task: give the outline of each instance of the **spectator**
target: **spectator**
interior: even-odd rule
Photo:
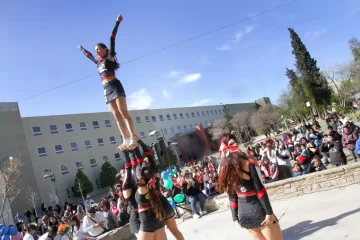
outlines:
[[[337,131],[335,131],[333,127],[329,125],[328,128],[328,134],[333,134],[334,136],[334,141],[341,141],[342,137],[341,133],[340,135]]]
[[[39,228],[39,234],[42,235],[48,232],[50,227],[49,224],[49,217],[46,215],[44,215],[41,220],[42,220],[42,222]]]
[[[278,180],[279,171],[278,167],[276,163],[272,163],[267,157],[265,157],[262,164],[261,169],[265,174],[265,175],[268,179],[268,182],[270,182]]]
[[[328,137],[328,143],[329,153],[331,161],[331,164],[335,166],[344,165],[347,163],[345,154],[343,150],[343,148],[340,141],[334,141],[334,136],[331,134],[329,134]],[[343,138],[344,140],[344,137],[345,133],[344,133]]]
[[[50,227],[48,232],[41,236],[40,236],[39,240],[54,240],[54,238],[55,238],[57,234],[58,228],[57,226],[52,226],[54,227]]]
[[[71,223],[71,233],[72,231],[73,240],[81,240],[87,237],[85,232],[83,230],[83,224],[75,217],[73,217]]]
[[[111,230],[117,228],[118,226],[117,219],[107,207],[105,204],[101,203],[99,206],[99,208],[102,212],[104,216],[107,220],[107,224],[104,224],[104,226],[107,230]]]
[[[95,203],[93,199],[92,200],[88,194],[85,201],[85,208],[88,209]]]
[[[193,218],[197,219],[206,213],[204,210],[206,197],[202,192],[200,186],[201,185],[190,176],[192,175],[186,175],[185,177],[185,181],[182,188],[183,194],[187,196],[191,205],[192,212]],[[198,200],[200,203],[200,216],[197,213],[196,208],[196,204]]]
[[[286,149],[286,147],[283,142],[281,142],[279,143],[279,147],[276,151],[276,153],[277,161],[278,165],[283,165],[288,166],[291,173],[291,176],[293,176],[293,172],[292,167],[290,161],[290,153],[288,149]]]
[[[299,163],[295,163],[294,166],[294,177],[304,175],[306,174],[306,172]]]
[[[327,169],[325,165],[321,162],[321,160],[319,156],[315,156],[307,172],[310,173],[316,172],[320,171],[325,170]]]
[[[83,222],[83,228],[84,232],[87,232],[90,236],[95,237],[96,237],[102,234],[106,231],[105,227],[108,223],[108,221],[101,212],[97,212],[94,207],[91,207],[88,211],[86,216],[84,217]]]
[[[33,235],[37,235],[36,234],[38,230],[37,226],[33,225],[34,224],[29,224],[29,225],[26,232],[24,237],[23,240],[34,240],[34,239]]]
[[[58,231],[56,237],[55,236],[54,240],[70,240],[70,225],[66,224],[62,224],[58,227]]]
[[[119,209],[117,207],[117,199],[113,198],[112,199],[110,203],[110,210],[115,217],[117,217],[117,216],[119,213]]]
[[[343,147],[347,147],[346,148],[352,157],[352,159],[355,161],[353,162],[357,162],[357,155],[355,152],[355,144],[358,138],[358,136],[356,132],[353,131],[346,126],[343,128],[344,132],[344,133],[342,137],[342,141]]]

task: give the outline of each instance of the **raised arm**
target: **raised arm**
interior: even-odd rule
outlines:
[[[116,55],[115,48],[115,40],[118,29],[120,23],[123,19],[123,18],[120,14],[117,18],[117,20],[111,35],[110,39],[109,56],[110,57],[114,57]]]
[[[79,45],[78,48],[79,49],[83,52],[85,56],[86,56],[96,64],[97,64],[97,61],[91,53],[82,47],[82,45]]]

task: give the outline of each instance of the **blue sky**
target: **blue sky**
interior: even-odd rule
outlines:
[[[22,116],[33,116],[108,111],[104,102],[102,86],[94,64],[83,56],[76,47],[80,44],[92,52],[96,43],[101,42],[108,44],[110,34],[118,14],[122,14],[124,18],[117,35],[116,49],[119,62],[125,62],[150,52],[239,20],[285,3],[290,0],[218,1],[192,0],[174,1],[134,1],[75,1],[22,0],[12,1],[0,0],[0,41],[2,49],[0,55],[1,102],[18,101],[38,93],[94,73],[94,75],[83,80],[22,102],[20,104]],[[251,102],[263,96],[269,96],[274,103],[282,89],[286,88],[288,81],[284,75],[286,67],[293,68],[294,60],[291,50],[288,27],[294,28],[298,33],[321,68],[328,67],[349,60],[351,56],[348,46],[348,40],[353,36],[359,37],[358,24],[360,17],[360,3],[356,0],[301,0],[278,10],[203,37],[121,66],[117,73],[126,90],[130,109],[175,107],[243,102]]]

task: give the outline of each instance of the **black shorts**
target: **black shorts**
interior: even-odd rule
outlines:
[[[266,214],[264,209],[261,204],[256,195],[255,196],[241,197],[238,198],[238,217],[240,226],[247,229],[257,228],[261,228],[261,223],[265,220]]]
[[[140,231],[145,232],[154,232],[164,227],[165,227],[165,222],[164,220],[160,220],[156,218],[155,214],[151,208],[150,210],[149,210],[139,213],[140,219]]]
[[[162,195],[159,197],[162,204],[162,206],[166,214],[165,220],[167,220],[171,218],[175,215],[175,213],[173,209],[167,199]]]
[[[115,79],[107,83],[103,84],[105,101],[106,101],[106,104],[110,103],[110,102],[119,97],[122,96],[126,97],[125,91],[122,84],[121,83],[118,79]]]
[[[129,224],[131,233],[133,234],[137,234],[139,232],[140,226],[139,215],[137,211],[135,210],[131,210],[130,213]]]

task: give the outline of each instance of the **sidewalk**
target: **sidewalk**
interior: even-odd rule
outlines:
[[[272,202],[273,209],[280,221],[284,240],[298,240],[302,239],[311,240],[317,240],[321,239],[332,240],[338,240],[342,239],[351,240],[358,240],[360,237],[356,227],[360,218],[360,209],[359,198],[360,184],[355,184],[345,188],[341,188],[328,191],[320,192]],[[204,240],[221,240],[250,239],[247,230],[242,229],[234,224],[231,219],[230,210],[212,213],[196,220],[192,219],[186,221],[182,223],[178,223],[178,226],[184,235],[185,239]],[[169,240],[175,239],[167,229],[166,231]]]

